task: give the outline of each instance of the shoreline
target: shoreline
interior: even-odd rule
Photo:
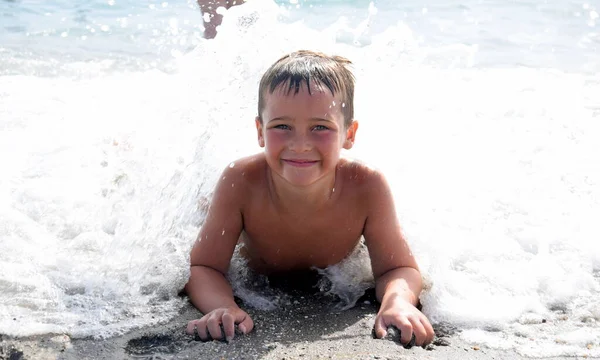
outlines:
[[[271,360],[310,359],[384,359],[388,360],[411,359],[495,359],[499,360],[530,359],[512,350],[499,350],[468,343],[460,339],[460,331],[448,325],[435,325],[436,340],[425,348],[415,347],[408,349],[389,339],[373,339],[371,332],[377,309],[375,302],[363,297],[353,308],[339,312],[332,311],[334,303],[329,298],[316,294],[295,297],[293,303],[272,311],[248,310],[255,323],[255,329],[247,335],[237,336],[229,343],[218,341],[202,342],[194,341],[192,336],[185,333],[187,322],[198,317],[200,313],[190,304],[186,305],[177,316],[166,323],[148,328],[137,329],[124,335],[106,339],[73,339],[63,334],[51,334],[17,338],[0,335],[0,360],[51,359],[71,360],[92,359],[102,360],[127,359],[263,359]],[[547,359],[569,359],[566,357],[548,357]]]

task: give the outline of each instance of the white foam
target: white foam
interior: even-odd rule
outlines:
[[[600,128],[594,102],[600,86],[587,75],[542,69],[514,68],[481,69],[471,67],[478,48],[464,43],[441,47],[424,47],[406,24],[392,24],[381,34],[366,33],[360,48],[345,40],[346,29],[337,23],[319,32],[301,23],[282,24],[278,8],[272,2],[258,0],[229,10],[216,40],[203,41],[191,54],[178,58],[174,75],[157,72],[124,73],[77,79],[24,76],[0,77],[0,88],[12,89],[0,95],[2,173],[0,177],[0,297],[0,333],[17,335],[64,331],[74,336],[109,336],[163,321],[176,314],[184,302],[176,296],[187,280],[189,252],[205,214],[203,210],[221,170],[241,156],[260,151],[254,135],[258,79],[267,66],[286,52],[307,48],[348,56],[354,61],[357,78],[356,115],[361,124],[353,150],[345,154],[366,161],[385,172],[393,189],[402,226],[427,282],[422,298],[425,312],[433,321],[449,321],[465,329],[464,338],[494,347],[508,347],[530,356],[597,356],[600,251],[598,227],[600,168],[598,160]],[[334,285],[344,289],[349,283],[345,270],[331,274]],[[366,265],[351,263],[355,269],[366,270]],[[260,298],[267,308],[272,300]]]

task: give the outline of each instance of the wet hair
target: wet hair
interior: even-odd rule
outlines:
[[[342,103],[342,111],[344,118],[344,124],[347,128],[354,120],[354,110],[353,106],[354,94],[354,76],[349,68],[351,61],[341,56],[329,56],[322,53],[305,50],[301,50],[286,55],[275,62],[262,76],[259,87],[258,114],[259,119],[262,123],[261,115],[265,105],[265,98],[267,93],[272,94],[280,85],[287,96],[293,91],[294,95],[298,93],[303,83],[311,95],[311,82],[323,88],[327,88],[333,95],[340,94]]]

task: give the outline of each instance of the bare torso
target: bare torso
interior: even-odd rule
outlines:
[[[244,177],[248,186],[247,197],[242,208],[243,230],[240,240],[242,244],[241,252],[248,260],[251,267],[261,272],[277,272],[308,269],[314,267],[322,268],[338,263],[351,253],[360,240],[366,219],[366,212],[361,211],[361,174],[364,169],[361,165],[342,160],[337,170],[335,183],[328,200],[317,209],[303,209],[300,205],[296,208],[283,208],[272,198],[277,196],[269,182],[266,163],[262,157],[258,156],[252,161],[245,165]]]

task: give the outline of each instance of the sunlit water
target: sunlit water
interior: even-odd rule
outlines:
[[[105,337],[165,321],[175,315],[186,302],[176,295],[187,279],[189,252],[204,218],[203,210],[220,171],[236,158],[259,151],[253,127],[258,81],[263,71],[285,52],[306,48],[344,55],[353,60],[357,77],[356,116],[361,123],[355,147],[344,155],[371,163],[386,174],[394,191],[400,220],[427,283],[421,298],[425,312],[433,322],[450,322],[463,330],[461,337],[478,344],[511,349],[530,356],[600,356],[600,160],[600,8],[592,1],[450,1],[376,1],[300,1],[296,4],[257,0],[228,11],[217,40],[203,41],[200,14],[195,3],[112,1],[1,1],[0,13],[0,333],[20,336],[52,332]],[[324,272],[334,284],[327,287],[351,302],[370,279],[364,257],[359,256]],[[277,300],[236,283],[236,289],[259,308],[278,307]]]

